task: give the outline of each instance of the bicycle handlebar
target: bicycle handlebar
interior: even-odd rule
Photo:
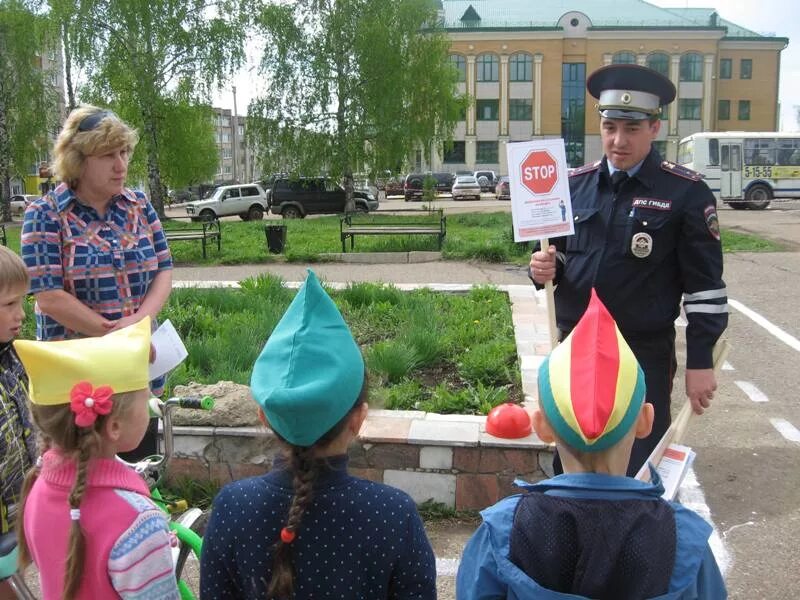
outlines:
[[[192,409],[209,410],[213,409],[215,402],[213,397],[209,396],[205,396],[201,398],[194,397],[178,398],[177,397],[179,408]]]

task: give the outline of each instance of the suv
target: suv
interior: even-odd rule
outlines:
[[[268,209],[267,196],[260,184],[256,183],[241,185],[231,185],[221,186],[215,189],[211,196],[206,199],[191,202],[186,205],[186,211],[189,216],[204,219],[211,219],[224,216],[239,215],[242,220],[261,220]]]
[[[280,178],[275,180],[269,194],[269,203],[271,212],[284,218],[303,218],[309,214],[336,214],[344,212],[346,195],[344,188],[330,179],[319,177],[302,177],[298,179]],[[367,212],[378,209],[378,201],[373,193],[354,189],[353,194],[356,212]]]
[[[474,172],[474,176],[480,185],[482,192],[494,191],[498,178],[496,172],[489,170],[480,170]]]
[[[424,182],[427,177],[433,177],[436,181],[436,193],[450,193],[452,190],[454,175],[448,172],[417,172],[411,173],[406,176],[404,187],[404,193],[405,201],[423,198]]]

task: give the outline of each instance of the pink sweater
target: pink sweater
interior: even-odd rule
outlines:
[[[82,501],[80,522],[86,543],[82,580],[76,600],[135,599],[179,599],[171,556],[168,526],[164,514],[149,498],[149,491],[143,480],[131,469],[115,460],[93,459],[90,463],[87,478],[87,487]],[[44,453],[42,470],[27,499],[23,516],[27,541],[34,561],[39,569],[43,600],[61,599],[71,521],[68,497],[76,476],[76,462],[65,458],[54,449]]]

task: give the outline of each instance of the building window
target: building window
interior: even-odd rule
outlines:
[[[525,99],[513,98],[509,100],[509,120],[514,121],[532,121],[532,103],[531,99]]]
[[[477,121],[497,121],[499,116],[499,99],[480,99],[476,101]]]
[[[740,100],[738,104],[738,120],[750,120],[750,100]]]
[[[632,52],[626,51],[621,51],[616,53],[612,57],[612,64],[636,64],[636,56]]]
[[[491,164],[498,163],[498,143],[493,141],[478,141],[476,151],[476,163]]]
[[[562,63],[562,77],[561,136],[565,142],[566,158],[569,166],[574,167],[582,165],[584,161],[585,123],[585,73],[586,67],[585,63]]]
[[[670,59],[668,55],[664,53],[652,53],[647,56],[646,61],[646,66],[658,72],[666,77],[669,77],[669,67]]]
[[[691,120],[701,120],[701,99],[685,99],[683,98],[679,100],[678,115],[678,119]]]
[[[483,54],[478,56],[476,60],[477,74],[477,81],[484,82],[495,82],[499,81],[499,60],[497,56],[492,54]]]
[[[730,120],[730,100],[718,100],[718,120]]]
[[[732,75],[732,59],[728,58],[720,59],[719,71],[719,75],[720,79],[731,79]]]
[[[457,79],[458,82],[464,82],[466,79],[466,62],[464,57],[460,55],[454,54],[449,55],[449,60],[452,67],[455,68],[458,74]]]
[[[740,79],[752,79],[752,59],[741,59],[740,64]]]
[[[680,81],[702,81],[703,63],[703,57],[698,53],[687,53],[680,57],[680,66],[679,70],[680,74]]]
[[[465,141],[453,141],[451,147],[449,144],[445,144],[443,150],[443,163],[465,163]]]
[[[509,61],[510,71],[509,76],[511,82],[525,82],[532,81],[532,59],[531,55],[524,53],[516,53],[511,56]]]

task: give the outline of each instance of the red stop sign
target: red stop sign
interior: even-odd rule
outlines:
[[[529,153],[520,165],[521,183],[534,194],[545,194],[550,192],[553,188],[558,180],[558,176],[556,162],[549,152],[542,150],[536,150]]]

